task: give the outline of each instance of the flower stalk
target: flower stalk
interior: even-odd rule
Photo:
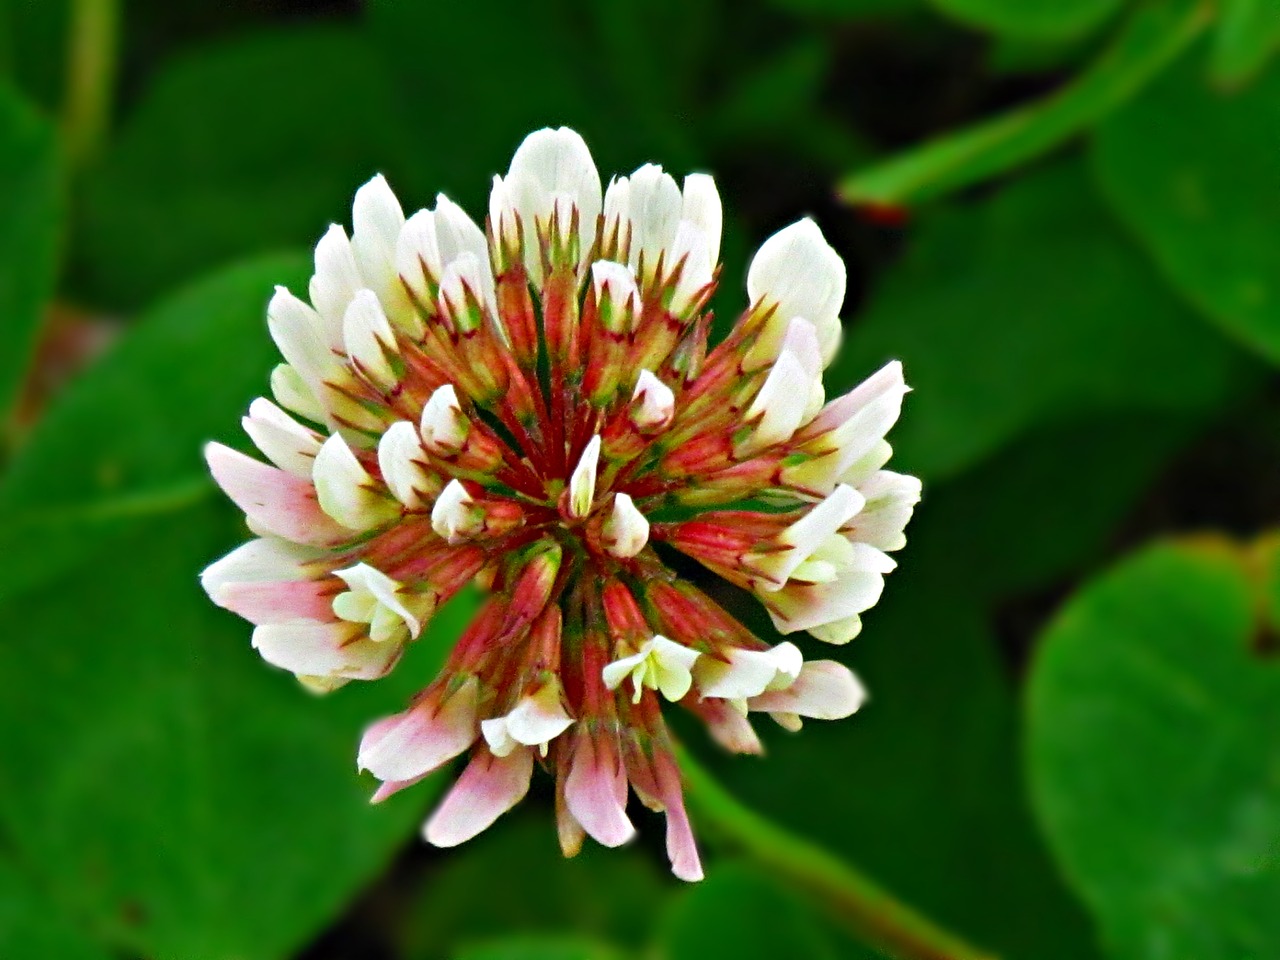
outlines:
[[[834,921],[863,941],[897,960],[996,960],[995,955],[969,943],[900,900],[856,868],[813,843],[794,834],[740,803],[682,747],[675,750],[684,780],[686,798],[699,829],[713,841],[740,852],[784,883],[812,897]]]

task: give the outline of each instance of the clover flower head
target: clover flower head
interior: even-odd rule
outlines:
[[[723,341],[711,346],[708,301],[717,284],[722,212],[714,181],[701,173],[678,181],[653,164],[603,185],[583,139],[564,128],[535,131],[519,146],[506,176],[495,177],[485,229],[445,197],[409,217],[380,176],[356,191],[350,233],[335,225],[318,242],[307,301],[280,287],[268,306],[268,327],[284,359],[270,377],[274,400],[255,400],[243,425],[269,464],[214,443],[206,449],[210,470],[257,535],[202,574],[211,599],[255,624],[253,643],[264,658],[321,692],[387,675],[441,605],[474,580],[487,596],[440,671],[402,712],[373,723],[360,743],[358,765],[381,780],[375,801],[409,786],[465,752],[470,762],[424,827],[428,840],[447,847],[477,835],[524,796],[536,765],[555,777],[559,834],[566,853],[575,853],[586,835],[614,847],[635,833],[626,810],[629,791],[667,818],[667,848],[678,877],[702,876],[663,710],[668,700],[704,719],[716,741],[737,752],[760,752],[749,714],[763,712],[791,730],[805,717],[835,719],[854,713],[865,696],[852,672],[832,660],[807,661],[790,641],[770,647],[664,560],[678,551],[759,598],[779,631],[844,644],[878,598],[921,489],[918,480],[883,469],[891,451],[884,439],[908,391],[894,362],[846,395],[827,401],[821,375],[838,347],[844,264],[810,219],[769,237],[749,265],[747,306]]]

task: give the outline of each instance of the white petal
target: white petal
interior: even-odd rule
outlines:
[[[559,683],[552,682],[545,685],[534,695],[523,697],[506,718],[508,735],[517,742],[527,746],[535,746],[546,744],[572,726],[573,720],[566,712],[561,704]]]
[[[273,403],[263,398],[258,398],[251,403],[248,415],[242,419],[242,426],[258,448],[276,466],[297,476],[310,477],[314,457],[319,450],[321,443],[320,436],[313,431],[299,424]]]
[[[657,165],[646,164],[634,172],[629,179],[627,210],[631,225],[631,241],[630,258],[633,267],[637,267],[643,253],[645,274],[650,276],[656,268],[660,255],[673,243],[681,217],[683,202],[680,190],[674,179]],[[669,271],[674,264],[669,255],[665,260],[665,268]]]
[[[748,422],[759,416],[751,435],[737,447],[739,456],[745,456],[790,439],[801,424],[811,395],[813,379],[793,353],[784,351],[778,358],[745,415]]]
[[[515,193],[504,178],[494,175],[492,183],[489,204],[489,219],[494,236],[502,243],[511,244],[517,242],[516,224],[517,210]]]
[[[322,322],[316,311],[293,295],[284,287],[278,286],[268,306],[268,326],[270,334],[287,363],[300,374],[314,393],[318,383],[340,372],[340,364],[332,351],[341,347],[341,313],[332,328]]]
[[[678,225],[666,259],[666,268],[672,270],[683,261],[683,267],[672,298],[671,309],[673,313],[682,314],[691,306],[697,296],[713,279],[714,263],[710,263],[711,257],[708,240],[703,230],[692,222],[681,220]]]
[[[340,348],[342,322],[347,306],[357,290],[365,286],[360,276],[351,244],[344,230],[336,224],[331,226],[318,243],[315,252],[315,273],[311,279],[309,289],[310,298],[323,321],[327,343],[332,349]]]
[[[554,130],[549,128],[536,131],[525,138],[513,157],[506,180],[513,194],[526,231],[525,251],[532,276],[540,277],[540,261],[534,228],[536,222],[549,223],[556,203],[577,206],[582,237],[581,249],[584,253],[594,242],[596,223],[602,207],[600,178],[586,143],[575,131],[563,127]],[[570,211],[562,209],[559,215],[564,219]]]
[[[401,279],[407,284],[419,301],[425,304],[430,302],[430,290],[424,268],[437,283],[444,268],[436,228],[435,213],[425,210],[420,210],[413,214],[406,222],[398,237],[395,254],[396,269]]]
[[[373,478],[365,470],[341,436],[336,434],[327,439],[316,456],[313,468],[313,479],[319,504],[326,514],[347,528],[360,531],[367,530],[396,518],[399,514],[399,507],[375,491]]]
[[[254,628],[252,643],[266,661],[300,676],[372,680],[385,675],[395,663],[400,653],[399,645],[374,643],[366,639],[352,640],[353,626],[345,623],[292,623],[268,624]]]
[[[383,176],[378,174],[356,192],[353,204],[353,229],[352,246],[357,265],[365,284],[373,288],[381,296],[387,296],[394,290],[397,243],[405,218],[400,204]]]
[[[490,750],[495,756],[506,757],[521,746],[510,734],[506,717],[505,717],[492,718],[481,721],[481,732]]]
[[[489,291],[493,290],[493,282],[487,262],[483,262],[470,251],[462,251],[446,265],[440,278],[439,292],[442,306],[447,305],[447,309],[461,328],[467,331],[474,328],[471,324],[468,306],[472,299],[489,309],[491,316],[494,311],[494,295],[486,296],[486,278]]]
[[[588,515],[593,503],[601,444],[601,438],[597,433],[587,444],[570,478],[569,487],[569,510],[571,517],[582,518]]]
[[[835,645],[842,645],[847,643],[858,636],[862,628],[861,616],[855,614],[849,617],[809,627],[808,632],[817,639]]]
[[[343,324],[343,334],[346,353],[375,387],[390,389],[399,381],[387,355],[396,353],[395,335],[375,293],[367,288],[356,292],[345,313]]]
[[[282,363],[274,367],[270,376],[270,386],[272,395],[280,406],[306,419],[316,423],[324,423],[326,418],[325,412],[312,389],[294,367],[286,363]]]
[[[607,551],[613,555],[624,558],[633,557],[641,551],[648,541],[650,529],[649,522],[634,504],[633,498],[624,493],[616,493],[612,513],[604,525],[603,532]]]
[[[437,499],[432,511],[431,518],[432,526],[436,533],[450,543],[456,543],[477,532],[483,524],[483,519],[472,506],[472,498],[460,480],[454,479],[447,484]]]
[[[361,562],[352,567],[333,571],[335,575],[344,580],[348,585],[352,593],[372,599],[376,604],[392,612],[409,628],[411,635],[415,636],[421,632],[422,626],[418,618],[404,605],[399,592],[402,585],[395,580],[368,564]]]
[[[681,219],[692,223],[700,229],[705,239],[705,248],[707,256],[706,266],[708,273],[714,270],[718,262],[723,220],[722,205],[714,180],[710,175],[694,173],[684,177]]]
[[[761,651],[734,649],[727,654],[728,662],[710,656],[702,658],[694,668],[694,678],[702,696],[734,700],[759,695],[779,683],[787,685],[798,676],[803,661],[799,650],[793,644],[783,643],[769,650]]]
[[[469,425],[462,413],[454,385],[447,384],[436,389],[424,406],[420,424],[423,443],[429,450],[444,455],[451,455],[461,450],[469,435]]]
[[[669,425],[674,415],[674,407],[675,401],[673,391],[648,369],[642,369],[639,374],[632,399],[641,401],[639,408],[633,408],[630,414],[632,421],[642,430],[652,433]]]
[[[596,300],[601,306],[603,326],[614,332],[626,332],[630,330],[633,320],[640,312],[641,304],[640,292],[631,269],[625,265],[609,260],[598,260],[591,264],[592,281]]]
[[[308,578],[307,564],[323,556],[323,552],[274,537],[263,537],[246,542],[205,569],[200,575],[202,587],[217,602],[219,591],[228,584],[299,580]]]
[[[917,478],[888,471],[879,471],[865,481],[860,489],[867,501],[865,506],[854,519],[849,529],[850,537],[884,551],[900,550],[906,543],[904,531],[921,496],[922,484]]]
[[[661,635],[655,635],[648,643],[649,655],[655,666],[657,688],[668,700],[675,702],[681,699],[688,693],[693,681],[691,669],[701,656],[698,652],[673,641]]]
[[[767,362],[767,354],[780,342],[790,320],[797,316],[806,318],[815,325],[824,362],[829,363],[839,342],[840,330],[839,312],[843,303],[846,285],[846,271],[842,259],[830,246],[815,223],[807,218],[783,229],[766,240],[755,255],[748,270],[747,286],[750,301],[776,305],[776,310],[761,339],[760,353],[753,352],[757,362]]]
[[[647,647],[636,653],[611,662],[603,668],[602,677],[606,687],[611,690],[617,689],[636,668],[643,665],[648,655]]]
[[[437,276],[443,285],[443,272],[466,253],[474,258],[474,267],[468,265],[459,269],[471,284],[473,292],[494,318],[498,316],[495,282],[489,261],[488,242],[483,230],[456,204],[443,194],[438,194],[435,212],[435,225],[442,267]]]
[[[390,426],[379,442],[378,449],[379,467],[383,480],[394,496],[406,507],[419,507],[423,505],[422,492],[431,490],[430,476],[422,464],[427,459],[416,427],[408,421],[400,421]]]
[[[783,584],[796,568],[807,559],[862,509],[864,502],[862,495],[848,485],[841,485],[798,520],[785,529],[777,539],[788,548],[753,558],[753,564],[771,579],[772,583],[761,583],[763,590],[776,590]]]

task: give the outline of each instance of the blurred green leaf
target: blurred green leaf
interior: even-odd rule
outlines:
[[[1272,132],[1280,126],[1280,74],[1265,75],[1251,88],[1231,95],[1207,87],[1198,57],[1188,57],[1175,71],[1099,129],[1093,157],[1105,194],[1172,283],[1228,333],[1275,362],[1280,362],[1280,246],[1274,241],[1280,221],[1280,156],[1273,148]]]
[[[93,943],[67,923],[67,919],[34,885],[32,881],[15,862],[0,854],[0,955],[15,960],[23,958],[55,958],[59,960],[111,960],[111,954]]]
[[[266,305],[276,283],[304,287],[311,270],[307,261],[298,254],[263,257],[218,271],[181,290],[152,309],[91,370],[70,386],[47,413],[0,488],[0,505],[71,506],[120,494],[153,491],[205,475],[200,446],[209,438],[239,437],[238,420],[252,398],[266,390],[269,371],[279,358],[266,329]]]
[[[1210,61],[1210,77],[1216,83],[1225,87],[1236,87],[1250,82],[1263,68],[1280,47],[1280,17],[1274,3],[1269,0],[1223,0],[1214,36]]]
[[[65,83],[67,35],[71,21],[69,0],[0,0],[0,70],[22,93],[50,114],[61,108]]]
[[[870,690],[871,701],[852,719],[831,723],[809,722],[796,738],[777,732],[766,718],[756,724],[770,754],[762,760],[708,756],[718,775],[747,804],[857,865],[899,898],[961,936],[1012,960],[1086,960],[1094,955],[1084,917],[1055,876],[1020,797],[1013,695],[983,611],[963,589],[950,587],[950,570],[969,561],[957,552],[948,571],[914,571],[907,555],[877,608],[867,616],[863,634],[847,651],[805,650],[808,657],[837,656],[854,668]],[[706,736],[690,733],[690,744],[699,746]]]
[[[951,482],[927,488],[925,501],[909,532],[908,569],[948,578],[953,586],[992,602],[1043,588],[1097,560],[1119,525],[1168,463],[1204,424],[1195,417],[1127,413],[1099,416],[1036,431],[996,457]]]
[[[751,868],[737,863],[718,863],[705,881],[686,889],[671,904],[661,922],[659,936],[664,960],[704,960],[716,957],[731,957],[737,960],[835,960],[838,955],[819,918],[808,905]]]
[[[244,254],[311,244],[329,222],[348,222],[354,189],[374,174],[383,171],[411,210],[428,200],[414,185],[436,186],[429,176],[437,153],[404,118],[397,89],[382,58],[353,31],[309,26],[285,32],[267,32],[211,46],[176,58],[156,76],[97,169],[87,175],[75,281],[80,294],[117,307],[134,308],[175,285]]]
[[[24,624],[0,642],[0,721],[9,732],[0,745],[0,815],[24,858],[39,870],[40,880],[88,926],[129,952],[194,960],[277,958],[311,937],[380,869],[409,832],[432,788],[410,790],[384,807],[368,807],[368,787],[353,772],[360,727],[381,713],[400,709],[410,693],[425,685],[468,612],[465,604],[447,607],[389,681],[349,687],[322,701],[307,695],[290,678],[263,664],[249,646],[249,626],[210,605],[195,582],[198,569],[228,547],[229,511],[205,507],[143,526],[69,575],[3,609]]]
[[[869,371],[892,356],[903,359],[908,381],[915,389],[893,442],[905,465],[932,479],[956,474],[1032,427],[1108,410],[1211,410],[1251,379],[1241,356],[1201,324],[1114,228],[1080,165],[1072,161],[1025,178],[986,202],[945,210],[923,223],[911,249],[851,328],[835,373],[842,381]]]
[[[969,25],[1000,34],[1037,39],[1060,39],[1078,36],[1099,25],[1120,8],[1124,0],[931,0],[938,9]]]
[[[201,477],[153,491],[107,497],[98,501],[72,507],[60,506],[38,509],[10,506],[0,510],[0,601],[9,600],[77,565],[88,553],[156,517],[175,515],[215,495],[215,489],[206,477]]]
[[[676,884],[653,859],[636,851],[603,850],[589,841],[577,857],[567,861],[561,853],[548,810],[524,806],[503,819],[492,830],[447,856],[428,877],[421,899],[415,903],[402,936],[402,955],[420,960],[453,955],[462,945],[490,937],[549,936],[570,928],[579,935],[631,949],[643,947],[651,932],[653,919]]]
[[[923,6],[923,0],[772,0],[773,5],[796,13],[835,16],[849,18],[880,17],[913,12]]]
[[[406,93],[406,108],[399,121],[430,131],[429,156],[433,184],[474,212],[485,211],[492,173],[505,172],[512,153],[527,133],[544,126],[570,125],[584,136],[606,180],[613,171],[626,172],[655,157],[654,143],[662,143],[661,160],[673,168],[698,162],[693,146],[697,115],[693,92],[686,87],[695,68],[704,67],[704,39],[714,28],[714,4],[618,3],[602,8],[575,0],[546,4],[504,4],[499,14],[483,3],[426,4],[405,0],[372,0],[367,13],[370,35]],[[425,56],[424,38],[435,38]]]
[[[1065,871],[1091,906],[1113,956],[1143,960],[1177,957],[1223,960],[1280,955],[1280,857],[1280,678],[1274,662],[1250,655],[1256,599],[1236,557],[1223,548],[1164,545],[1147,549],[1083,588],[1045,633],[1031,680],[1028,703],[1030,780],[1037,810]]]
[[[4,422],[22,384],[35,348],[38,331],[53,292],[62,232],[63,203],[60,164],[53,128],[8,87],[0,84],[0,335],[5,347],[0,352],[0,425]]]
[[[185,289],[152,310],[91,370],[69,387],[46,414],[0,486],[0,597],[8,598],[75,563],[91,548],[129,529],[140,519],[189,507],[211,488],[201,456],[202,443],[215,437],[241,442],[237,420],[253,397],[264,392],[276,352],[266,332],[265,307],[274,283],[301,285],[310,271],[303,257],[274,256],[230,268]]]
[[[1209,7],[1201,0],[1175,0],[1171,2],[1145,5],[1138,9],[1106,52],[1091,67],[1050,97],[918,146],[869,169],[852,173],[839,184],[839,193],[847,203],[888,206],[923,203],[1009,171],[1061,145],[1130,99],[1198,36],[1209,21]]]
[[[610,947],[573,937],[547,937],[518,937],[495,940],[473,945],[455,954],[456,960],[621,960],[623,955]]]

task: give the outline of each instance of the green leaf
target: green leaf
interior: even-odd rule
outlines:
[[[969,25],[999,34],[1042,40],[1076,37],[1098,26],[1121,7],[1123,0],[931,0],[939,10]]]
[[[499,939],[471,945],[455,955],[457,960],[621,960],[622,954],[608,946],[569,936],[548,936],[544,937],[519,937]]]
[[[655,158],[655,143],[665,164],[676,169],[698,162],[695,94],[689,87],[692,70],[705,67],[703,38],[715,28],[713,5],[663,0],[662,4],[504,4],[500,15],[501,29],[495,29],[494,9],[481,3],[424,4],[406,0],[373,0],[367,12],[369,34],[407,92],[406,114],[401,120],[431,131],[430,161],[433,184],[472,212],[486,209],[491,173],[506,171],[512,153],[527,133],[544,126],[570,125],[584,136],[605,179]],[[431,43],[431,55],[423,55],[423,37],[449,38],[447,42]]]
[[[1280,126],[1280,74],[1268,74],[1247,90],[1230,95],[1207,87],[1197,58],[1189,57],[1171,74],[1098,130],[1093,158],[1103,189],[1121,216],[1175,286],[1228,333],[1274,362],[1280,362],[1280,246],[1275,243],[1276,227],[1280,220],[1280,158],[1272,147],[1272,132]]]
[[[871,168],[851,174],[838,185],[841,197],[849,203],[876,206],[919,204],[1007,172],[1063,144],[1129,100],[1197,37],[1209,21],[1208,7],[1197,0],[1178,0],[1168,3],[1145,5],[1137,10],[1111,46],[1092,67],[1050,97],[929,142]]]
[[[852,327],[835,375],[841,380],[868,373],[889,358],[902,358],[908,382],[915,388],[893,441],[905,465],[931,479],[956,474],[1035,426],[1113,410],[1183,411],[1212,410],[1251,380],[1244,360],[1177,299],[1112,225],[1080,165],[1073,162],[1036,173],[983,203],[942,211],[922,224],[911,249]]]
[[[330,222],[348,222],[354,189],[375,173],[384,172],[411,209],[434,195],[433,158],[438,151],[417,146],[417,129],[404,122],[397,90],[380,55],[354,32],[310,27],[221,43],[175,59],[156,76],[101,163],[87,178],[75,281],[82,294],[121,308],[134,308],[171,287],[245,254],[312,244]],[[414,189],[425,182],[431,194]]]
[[[7,87],[0,85],[0,340],[5,346],[0,352],[0,426],[5,422],[32,358],[41,321],[52,296],[62,229],[63,203],[60,166],[55,135],[51,126]]]
[[[491,937],[530,938],[572,929],[578,935],[625,948],[640,950],[651,934],[652,920],[676,886],[663,863],[636,850],[605,850],[588,841],[577,858],[565,860],[557,843],[549,810],[519,807],[479,838],[450,853],[428,877],[401,936],[401,955],[422,960],[454,955],[462,945]]]
[[[1280,18],[1273,3],[1263,0],[1223,0],[1217,28],[1214,35],[1210,61],[1210,77],[1217,84],[1224,87],[1237,87],[1248,83],[1256,77],[1280,46]]]
[[[90,547],[129,527],[137,518],[182,508],[198,500],[210,486],[201,456],[201,444],[214,437],[242,442],[237,421],[253,397],[265,391],[270,368],[277,359],[265,325],[265,307],[274,283],[301,285],[310,271],[304,258],[293,256],[274,256],[229,268],[177,293],[141,319],[96,366],[69,387],[46,414],[0,486],[0,597],[13,597],[27,586],[74,563]]]
[[[703,960],[714,957],[731,957],[737,960],[834,960],[838,956],[831,939],[812,907],[749,867],[732,863],[719,863],[705,881],[687,889],[672,903],[661,923],[659,937],[666,960]]]
[[[856,716],[839,722],[810,722],[794,737],[780,732],[764,717],[755,723],[768,751],[763,760],[707,754],[704,759],[744,803],[855,864],[895,896],[961,937],[989,948],[994,955],[1052,960],[1086,960],[1093,956],[1085,918],[1056,878],[1020,797],[1013,694],[984,613],[972,597],[950,585],[952,569],[967,562],[962,552],[953,553],[952,566],[941,573],[913,569],[908,550],[881,603],[866,616],[864,632],[847,650],[805,649],[807,657],[835,657],[848,663],[865,683],[872,699]],[[705,733],[691,730],[686,740],[695,748],[705,742]]]
[[[771,0],[774,6],[799,14],[832,16],[850,19],[869,18],[878,18],[913,13],[923,5],[923,0]]]
[[[54,958],[58,960],[111,960],[111,954],[93,943],[68,924],[66,919],[48,900],[16,863],[0,854],[0,956],[15,958]]]
[[[1163,960],[1170,957],[1223,960],[1280,955],[1280,857],[1280,677],[1275,663],[1250,653],[1257,599],[1237,557],[1222,547],[1161,545],[1143,551],[1080,590],[1045,633],[1031,679],[1028,703],[1030,781],[1037,811],[1065,872],[1091,906],[1112,956],[1129,960]]]
[[[1167,464],[1204,424],[1198,418],[1147,414],[1115,413],[1038,430],[980,467],[942,485],[931,485],[909,532],[910,546],[903,559],[913,576],[946,578],[953,587],[988,601],[997,601],[1039,590],[1095,561],[1120,525]],[[1081,478],[1105,477],[1107,482],[1086,482]]]
[[[129,953],[197,960],[275,960],[315,935],[357,891],[377,874],[420,816],[432,788],[410,790],[382,808],[368,806],[369,785],[355,776],[354,755],[361,727],[375,716],[396,710],[431,677],[445,649],[469,614],[466,603],[446,608],[389,681],[348,687],[321,701],[305,693],[292,679],[262,663],[249,646],[249,626],[209,604],[196,582],[196,571],[227,548],[230,511],[197,508],[139,528],[68,575],[0,609],[24,626],[0,641],[0,721],[8,732],[0,746],[0,817],[25,861],[81,922]]]
[[[200,446],[209,438],[239,437],[238,419],[252,398],[267,389],[268,374],[279,358],[266,329],[265,310],[275,283],[302,287],[310,271],[307,260],[294,254],[261,258],[219,271],[176,293],[143,317],[92,370],[71,385],[48,412],[0,489],[0,505],[68,506],[122,494],[154,490],[205,475]]]

